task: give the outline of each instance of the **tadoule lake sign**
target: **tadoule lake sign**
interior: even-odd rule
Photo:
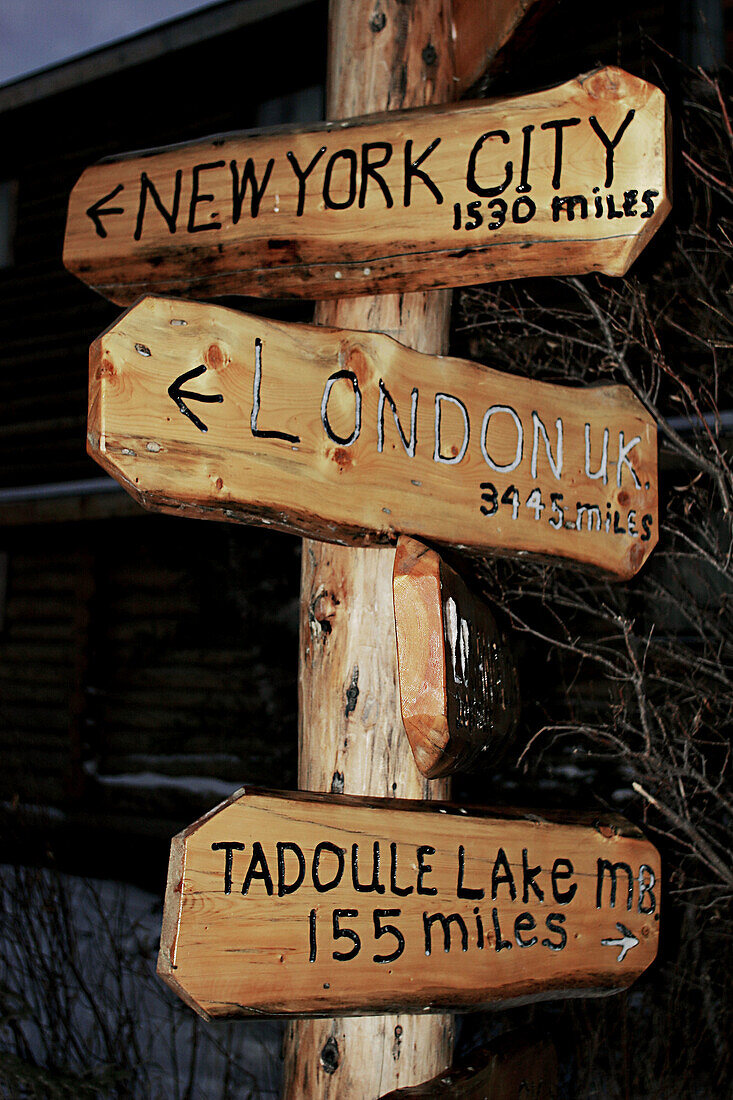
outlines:
[[[627,987],[656,957],[660,910],[660,865],[658,852],[635,827],[614,814],[566,815],[384,799],[242,790],[172,840],[158,972],[186,1002],[204,1016],[369,1014],[488,1006],[574,995],[604,995]]]
[[[587,564],[622,579],[635,574],[658,541],[656,423],[626,387],[616,385],[584,389],[539,382],[453,358],[426,355],[402,346],[386,335],[267,321],[209,304],[149,297],[124,314],[90,348],[89,452],[146,507],[178,514],[266,525],[326,541],[357,545],[393,543],[401,532],[476,553],[531,553]]]
[[[66,267],[110,300],[127,305],[143,294],[167,292],[202,298],[233,294],[325,298],[472,284],[521,276],[599,271],[623,275],[671,209],[667,190],[668,134],[666,100],[660,89],[617,68],[602,68],[557,87],[514,98],[400,112],[322,124],[311,129],[230,134],[163,149],[111,158],[85,170],[70,196],[64,253]]]

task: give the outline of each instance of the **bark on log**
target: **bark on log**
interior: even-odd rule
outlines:
[[[299,783],[302,789],[416,798],[449,798],[448,780],[426,781],[416,769],[400,717],[392,588],[394,550],[353,550],[306,540],[303,546],[301,594],[300,717]],[[451,6],[448,0],[375,0],[331,0],[328,114],[337,117],[446,102],[454,97],[454,67],[451,40]],[[369,1100],[393,1088],[420,1083],[451,1063],[453,1035],[451,1016],[394,1016],[295,1022],[288,1026],[285,1047],[285,1098],[340,1097]],[[447,349],[451,293],[443,291],[320,303],[316,311],[317,323],[385,332],[422,351],[442,355]]]

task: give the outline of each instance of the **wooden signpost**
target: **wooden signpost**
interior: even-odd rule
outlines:
[[[394,542],[400,532],[475,552],[536,554],[592,566],[619,578],[633,577],[654,547],[658,529],[656,424],[623,385],[582,389],[538,382],[461,360],[422,355],[383,335],[272,322],[202,303],[146,297],[94,342],[90,354],[89,452],[145,506],[178,514],[262,524],[333,542],[361,544]]]
[[[234,294],[323,298],[464,285],[531,275],[577,274],[592,271],[623,275],[671,209],[667,191],[668,144],[665,97],[658,88],[617,68],[603,68],[553,88],[514,98],[400,112],[327,123],[312,129],[236,134],[110,159],[87,169],[71,194],[63,259],[69,270],[115,303],[130,304],[143,294],[167,292],[203,298]]]
[[[317,794],[242,791],[172,840],[158,972],[192,1008],[208,1018],[267,1014],[321,1016],[495,1006],[578,994],[603,995],[626,988],[655,959],[658,937],[660,868],[658,852],[637,829],[615,815],[561,815]]]
[[[481,1049],[473,1051],[462,1063],[455,1064],[432,1079],[421,1084],[401,1088],[384,1095],[380,1100],[480,1100],[558,1100],[558,1070],[557,1055],[553,1043],[538,1034],[523,1030],[502,1035]]]
[[[402,718],[418,769],[429,778],[468,768],[474,764],[498,758],[515,729],[520,708],[517,674],[508,646],[483,598],[476,596],[434,550],[407,536],[401,536],[396,549],[393,586]]]

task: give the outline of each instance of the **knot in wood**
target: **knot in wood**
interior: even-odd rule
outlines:
[[[340,1059],[339,1051],[337,1042],[334,1036],[330,1036],[322,1049],[320,1056],[320,1063],[325,1073],[331,1075],[335,1072],[339,1065]]]

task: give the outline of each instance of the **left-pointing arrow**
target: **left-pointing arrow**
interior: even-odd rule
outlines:
[[[222,403],[224,399],[222,394],[201,394],[181,389],[181,385],[191,379],[199,376],[206,372],[207,368],[204,363],[177,377],[168,389],[168,394],[178,407],[182,414],[188,417],[200,431],[207,432],[209,427],[189,409],[184,400],[193,400],[205,403]]]
[[[87,216],[93,221],[97,235],[102,238],[106,238],[108,234],[101,220],[101,215],[117,215],[124,214],[124,207],[106,207],[105,204],[111,200],[120,192],[124,189],[124,185],[121,183],[110,192],[91,205],[86,211]]]
[[[638,945],[640,940],[622,923],[617,922],[616,927],[621,934],[621,938],[606,938],[601,941],[602,945],[609,946],[617,946],[621,949],[616,962],[622,962],[629,950]]]

